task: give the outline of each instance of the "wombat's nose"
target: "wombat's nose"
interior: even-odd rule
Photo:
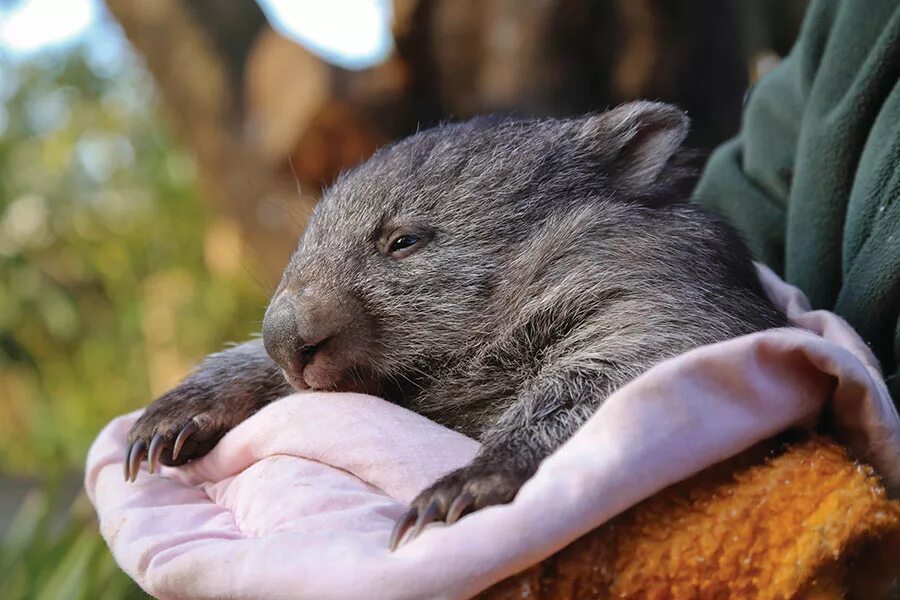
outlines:
[[[281,293],[270,305],[266,312],[263,323],[263,340],[266,351],[275,362],[284,370],[299,376],[305,366],[313,357],[316,351],[332,334],[327,327],[317,326],[316,323],[327,325],[320,320],[311,318],[310,309],[287,293]]]

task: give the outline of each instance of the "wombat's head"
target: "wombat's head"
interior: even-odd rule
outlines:
[[[263,330],[266,349],[296,388],[374,390],[370,383],[424,381],[449,358],[491,335],[496,326],[487,315],[497,283],[507,276],[507,262],[547,217],[600,199],[619,198],[625,201],[647,201],[664,194],[676,173],[672,158],[688,130],[687,116],[672,106],[640,101],[579,119],[507,120],[483,119],[426,130],[377,152],[370,160],[339,178],[317,206],[266,313]]]

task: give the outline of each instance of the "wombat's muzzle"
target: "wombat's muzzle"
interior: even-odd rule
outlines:
[[[336,295],[306,288],[299,293],[286,289],[273,298],[266,312],[263,323],[263,339],[265,348],[269,355],[284,371],[290,383],[296,387],[309,387],[303,376],[304,369],[325,346],[342,346],[346,332],[353,320],[352,313]],[[335,369],[340,370],[339,348],[330,347],[326,361]]]
[[[334,333],[326,320],[313,318],[310,301],[302,301],[286,290],[275,297],[266,312],[263,323],[263,339],[265,348],[270,356],[283,370],[294,378],[301,379],[304,367],[313,357],[317,349]]]
[[[293,304],[285,293],[280,293],[270,304],[265,314],[263,324],[263,340],[266,351],[277,364],[284,369],[290,367],[296,353],[297,344],[302,341],[297,330],[294,317],[294,309]]]

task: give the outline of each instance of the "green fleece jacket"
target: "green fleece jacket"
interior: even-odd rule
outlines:
[[[895,403],[900,403],[900,192],[900,3],[896,0],[816,0],[810,5],[799,39],[786,59],[754,87],[747,103],[740,135],[713,152],[694,194],[694,200],[726,216],[742,232],[757,259],[765,263],[807,294],[813,306],[834,311],[852,324],[878,357]]]

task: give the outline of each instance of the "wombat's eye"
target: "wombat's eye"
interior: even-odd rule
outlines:
[[[419,241],[419,237],[412,234],[406,234],[398,237],[392,241],[388,249],[389,253],[393,254],[412,247],[416,245]]]
[[[416,228],[408,227],[402,229],[398,227],[392,231],[390,237],[386,236],[376,243],[379,254],[395,259],[404,259],[420,251],[431,242],[434,236],[434,231],[421,226]]]

